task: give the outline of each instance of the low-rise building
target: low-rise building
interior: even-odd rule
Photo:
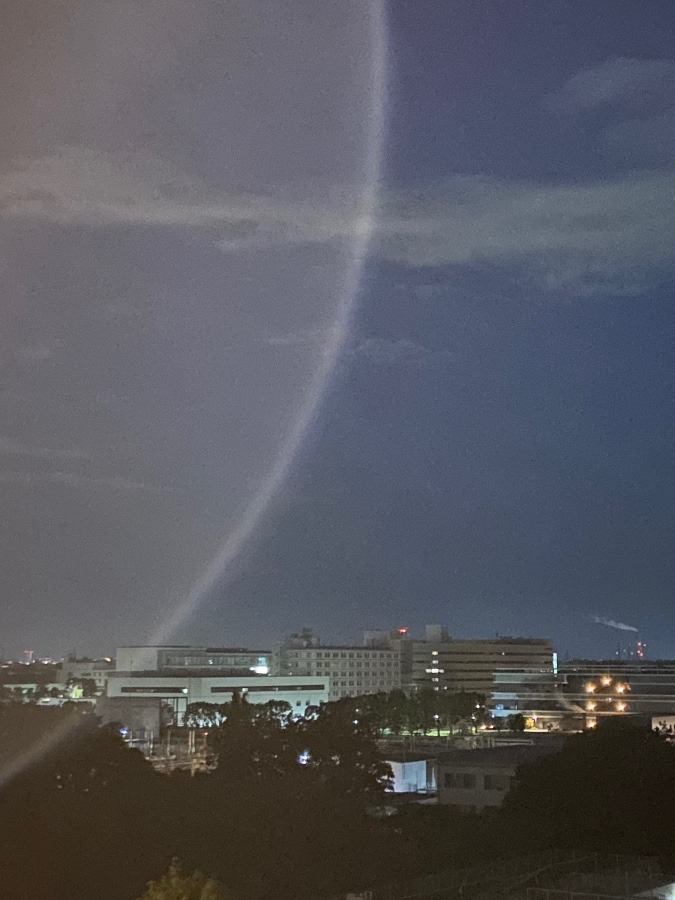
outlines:
[[[384,760],[391,768],[393,776],[392,793],[418,793],[428,794],[436,792],[436,760],[427,754],[416,754],[412,753],[398,754],[387,753]]]
[[[455,807],[466,812],[479,812],[488,807],[500,807],[508,792],[520,766],[532,761],[545,754],[556,752],[562,745],[559,740],[542,738],[534,742],[464,750],[454,750],[440,755],[438,761],[438,802]]]
[[[74,682],[81,682],[94,681],[96,689],[96,693],[101,694],[105,692],[108,675],[113,666],[112,660],[108,658],[96,659],[71,657],[59,664],[58,670],[60,683],[65,687]]]
[[[601,719],[614,716],[662,717],[675,714],[675,660],[575,660],[563,663],[555,673],[529,670],[496,672],[491,695],[491,710],[494,717],[504,717],[520,713],[538,727],[571,730],[594,726]]]
[[[115,665],[116,670],[131,672],[136,671],[193,670],[216,671],[248,671],[264,675],[269,673],[271,653],[265,650],[253,650],[245,648],[195,647],[184,645],[164,645],[160,646],[141,645],[118,648]]]
[[[140,701],[150,700],[156,702],[166,710],[174,724],[183,725],[187,707],[191,704],[222,704],[230,701],[235,693],[250,703],[263,704],[271,701],[288,702],[294,716],[304,716],[308,708],[328,701],[328,678],[291,676],[275,677],[255,674],[234,676],[210,675],[206,676],[197,671],[182,671],[178,670],[157,672],[147,671],[122,672],[117,670],[110,673],[107,685],[107,700],[116,701],[112,704],[117,712],[124,709],[120,702],[124,699],[131,701],[129,709]]]

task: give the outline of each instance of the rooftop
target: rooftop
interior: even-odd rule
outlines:
[[[511,769],[536,759],[544,755],[554,753],[561,749],[565,741],[565,737],[549,736],[544,736],[529,744],[516,744],[473,749],[454,750],[439,754],[438,760],[441,765],[462,768],[473,768],[486,766]]]
[[[239,653],[262,654],[271,652],[267,650],[253,650],[248,648],[238,647],[209,647],[190,645],[125,645],[118,648],[118,650],[128,650],[132,649],[147,650],[191,651],[192,652],[217,653]]]

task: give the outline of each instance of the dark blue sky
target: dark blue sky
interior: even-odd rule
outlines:
[[[285,0],[197,0],[188,13],[183,0],[109,0],[104,6],[71,0],[36,15],[18,0],[0,12],[0,97],[5,123],[0,139],[0,489],[3,506],[0,594],[7,599],[0,652],[101,652],[150,639],[266,644],[306,623],[328,640],[358,640],[361,629],[443,622],[455,636],[514,634],[552,637],[560,653],[602,655],[634,635],[591,624],[594,614],[637,626],[651,656],[675,656],[673,613],[673,289],[675,285],[675,10],[669,2],[378,0],[347,5]]]
[[[586,284],[583,259],[568,261],[575,272],[551,290],[531,275],[531,259],[488,259],[464,265],[403,266],[371,261],[364,280],[352,349],[324,409],[315,442],[297,464],[296,476],[270,530],[227,595],[256,610],[261,627],[270,634],[291,622],[307,622],[331,637],[350,638],[361,628],[441,621],[456,635],[526,634],[552,636],[560,652],[602,654],[631,643],[631,636],[590,623],[594,613],[638,626],[653,655],[675,656],[673,608],[673,268],[667,259],[644,272],[639,250],[625,269],[611,262],[593,285]],[[392,73],[386,180],[396,190],[436,183],[464,174],[546,186],[617,184],[637,171],[671,173],[675,141],[675,60],[671,63],[675,17],[670,3],[611,2],[393,3],[389,6]],[[552,101],[575,76],[585,73],[589,100],[569,98],[569,109]],[[614,208],[597,209],[600,243],[611,243]],[[665,117],[658,147],[649,143],[652,120]],[[664,65],[656,74],[643,74],[656,59]],[[283,588],[272,602],[270,584]]]

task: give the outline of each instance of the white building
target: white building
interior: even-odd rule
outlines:
[[[436,761],[425,755],[416,756],[408,754],[405,758],[398,757],[385,759],[392,769],[393,779],[391,790],[395,793],[432,793],[436,791]]]
[[[275,677],[255,674],[236,676],[204,675],[190,670],[183,672],[175,670],[171,672],[127,671],[111,671],[107,685],[107,699],[115,702],[115,708],[120,709],[120,700],[127,699],[131,705],[151,700],[171,709],[174,722],[179,725],[183,723],[186,710],[189,704],[220,704],[230,701],[236,691],[250,703],[264,704],[270,701],[281,701],[289,704],[294,716],[303,716],[309,706],[317,706],[328,700],[329,688],[328,678],[310,677]]]
[[[118,648],[115,669],[127,672],[177,670],[233,671],[252,672],[259,674],[268,674],[270,669],[270,652],[263,650],[252,650],[244,648],[222,648],[194,647],[183,645],[173,645],[147,646],[129,646]]]

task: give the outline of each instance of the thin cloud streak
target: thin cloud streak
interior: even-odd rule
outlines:
[[[675,171],[635,173],[612,181],[557,185],[507,181],[475,177],[456,177],[390,198],[390,207],[381,218],[377,253],[390,261],[417,268],[449,266],[506,265],[523,267],[534,287],[553,293],[609,294],[625,292],[627,278],[639,292],[642,278],[674,269],[672,248],[675,237],[675,210],[671,199],[675,191]]]
[[[408,339],[403,339],[395,341],[377,337],[362,339],[349,350],[348,355],[353,358],[362,359],[373,364],[394,365],[409,365],[420,367],[436,362],[449,361],[456,357],[453,352],[445,349],[435,350]]]
[[[294,202],[277,197],[227,194],[175,173],[161,177],[162,171],[156,161],[138,159],[125,166],[106,155],[79,148],[64,148],[59,154],[29,161],[0,177],[0,216],[19,220],[102,227],[139,225],[204,231],[207,240],[228,253],[256,250],[268,246],[295,246],[361,240],[374,228],[370,254],[411,268],[494,265],[522,267],[531,286],[547,294],[583,296],[641,293],[646,280],[673,270],[672,246],[675,241],[675,174],[672,170],[635,172],[615,179],[581,183],[552,184],[502,180],[477,176],[455,176],[407,190],[383,189],[374,222],[369,219],[362,190],[353,185],[341,191],[326,189],[324,201]],[[29,359],[47,359],[48,353],[26,352]]]
[[[153,157],[105,153],[80,146],[65,146],[44,157],[16,159],[13,167],[0,176],[0,217],[12,220],[34,221],[65,226],[116,227],[149,226],[222,231],[212,242],[225,251],[254,248],[270,244],[316,243],[362,237],[369,227],[368,212],[363,202],[365,187],[357,185],[326,193],[323,203],[291,202],[279,197],[232,193],[183,173]]]
[[[0,484],[7,484],[33,486],[38,486],[48,483],[76,488],[100,488],[132,493],[144,493],[159,496],[166,495],[173,490],[173,486],[149,483],[119,476],[93,476],[69,472],[48,472],[0,471]]]
[[[59,448],[35,446],[18,442],[0,436],[0,456],[18,456],[44,459],[65,460],[84,461],[90,458],[88,454],[78,449],[72,448]]]
[[[646,59],[619,57],[603,61],[600,65],[576,73],[558,90],[546,98],[546,105],[555,112],[566,113],[586,112],[604,106],[633,102],[638,99],[643,103],[658,102],[667,97],[672,98],[675,85],[675,61],[668,59]]]

